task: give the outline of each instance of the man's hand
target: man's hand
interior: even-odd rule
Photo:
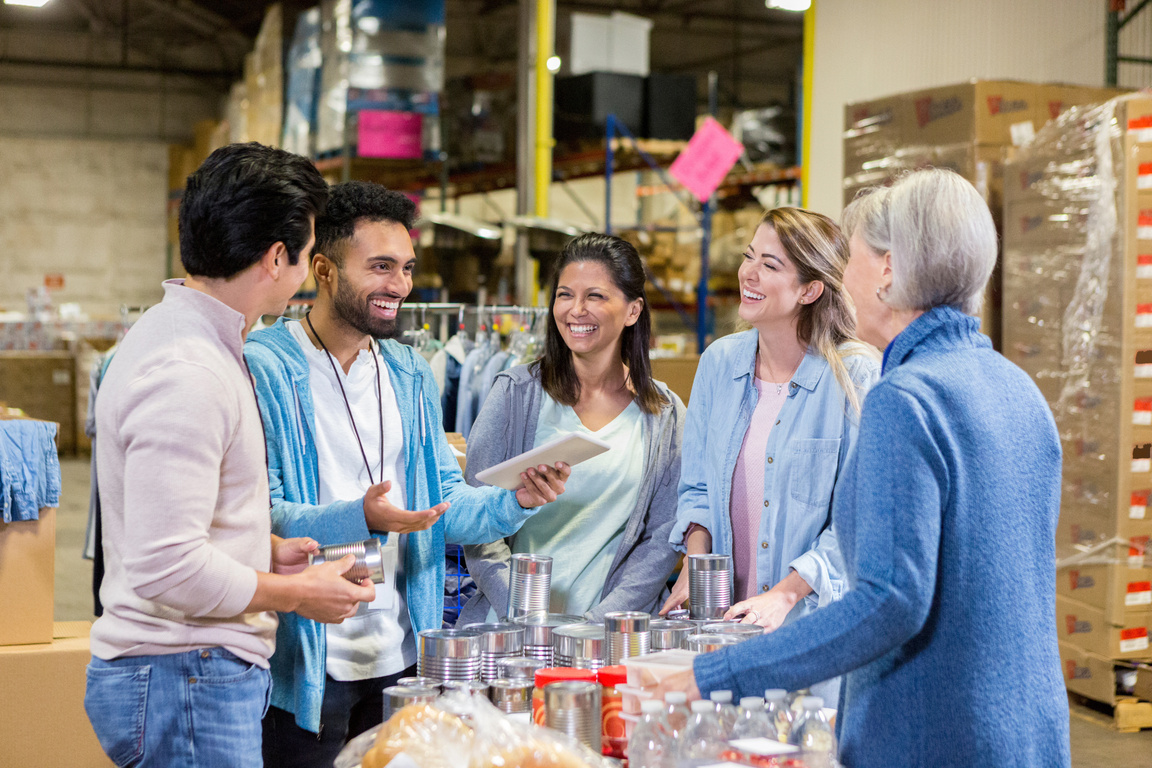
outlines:
[[[522,486],[516,491],[516,498],[521,507],[525,509],[531,509],[556,500],[565,490],[565,484],[571,473],[571,468],[567,463],[557,462],[553,468],[543,465],[533,468],[521,473]]]
[[[305,537],[288,539],[272,536],[272,572],[286,575],[299,573],[309,565],[309,555],[318,550],[319,546],[315,540]]]
[[[389,501],[386,496],[392,485],[390,481],[385,481],[369,488],[365,495],[363,503],[366,523],[370,530],[404,534],[425,530],[433,526],[450,506],[447,501],[426,510],[418,511],[407,511],[396,506]]]
[[[368,603],[376,598],[375,585],[367,578],[358,584],[347,580],[343,575],[355,565],[356,557],[350,554],[338,561],[308,567],[292,578],[298,580],[300,600],[294,611],[305,618],[324,623],[338,623],[356,614],[360,603]]]

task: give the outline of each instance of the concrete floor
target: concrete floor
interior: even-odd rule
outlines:
[[[90,465],[88,457],[61,460],[63,489],[58,519],[56,565],[55,618],[59,621],[94,619],[91,589],[92,563],[81,557],[87,521],[90,485]],[[1101,723],[1101,716],[1075,705],[1070,723],[1073,764],[1074,768],[1152,768],[1152,729],[1135,734],[1118,734]]]

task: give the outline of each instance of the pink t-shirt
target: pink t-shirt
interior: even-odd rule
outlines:
[[[760,593],[756,561],[760,543],[761,514],[765,500],[764,485],[767,442],[782,406],[789,396],[789,386],[753,379],[758,392],[758,399],[735,466],[730,499],[730,514],[732,526],[734,592],[736,600],[745,600]]]

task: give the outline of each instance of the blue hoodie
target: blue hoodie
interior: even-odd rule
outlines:
[[[408,535],[405,562],[407,604],[413,633],[441,627],[446,544],[482,544],[512,535],[536,509],[521,509],[513,492],[494,487],[473,488],[466,484],[443,431],[439,392],[428,364],[409,347],[394,341],[380,342],[381,359],[387,366],[403,424],[408,509],[426,509],[447,500],[452,506],[431,529]],[[254,377],[267,447],[273,533],[285,538],[309,536],[324,545],[361,540],[374,536],[386,541],[386,534],[368,531],[361,498],[318,506],[318,460],[314,441],[315,422],[307,359],[282,318],[273,327],[250,334],[244,354]],[[326,667],[326,634],[324,625],[292,613],[281,613],[271,668],[273,679],[272,705],[295,714],[298,726],[319,733]]]

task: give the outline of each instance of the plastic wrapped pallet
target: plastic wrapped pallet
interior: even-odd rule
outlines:
[[[1152,185],[1141,178],[1152,174],[1152,99],[1128,95],[1100,105],[1071,109],[1050,123],[1006,166],[1004,190],[1004,355],[1030,373],[1053,408],[1064,453],[1063,495],[1057,537],[1057,626],[1070,689],[1110,703],[1100,671],[1116,660],[1152,660],[1148,634],[1152,619],[1152,572],[1145,554],[1152,528],[1148,505],[1152,484],[1152,268],[1152,229],[1141,225],[1152,220]]]
[[[1026,145],[1044,124],[1072,105],[1101,102],[1120,92],[1113,90],[1007,81],[977,81],[912,92],[849,105],[845,107],[843,191],[846,205],[861,188],[887,183],[900,173],[925,167],[950,168],[972,182],[988,203],[998,229],[1002,229],[1003,164],[1021,145]],[[991,279],[981,319],[982,328],[1000,348],[1000,270]]]
[[[321,14],[318,6],[301,13],[298,17],[292,42],[287,55],[287,89],[282,142],[282,147],[288,151],[305,156],[313,155],[316,126],[317,101],[320,82],[321,55],[320,42]]]
[[[426,154],[440,151],[440,95],[444,85],[445,8],[443,0],[422,3],[415,0],[326,0],[322,4],[320,46],[322,58],[317,125],[316,153],[324,156],[342,151],[347,142],[361,156],[405,156],[366,152],[359,129],[363,112],[382,112],[408,115],[418,118],[408,124],[417,126],[418,150]]]
[[[255,41],[254,50],[245,57],[245,80],[247,97],[245,103],[247,132],[249,139],[269,146],[278,146],[282,136],[283,98],[283,12],[281,4],[277,3],[268,7]]]

